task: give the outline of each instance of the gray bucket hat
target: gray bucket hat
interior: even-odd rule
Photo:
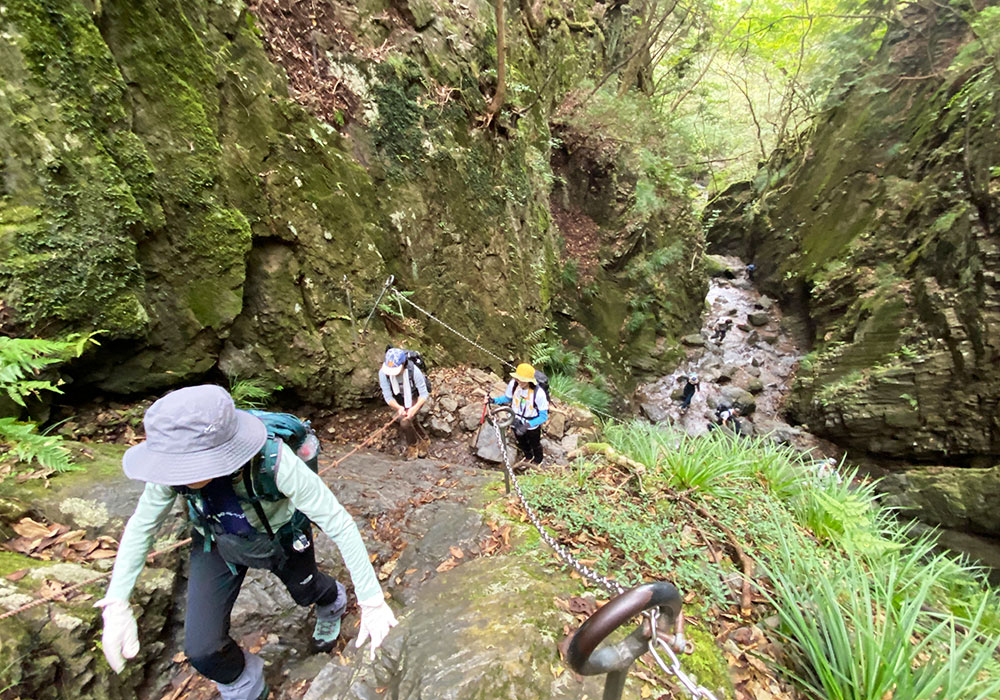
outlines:
[[[202,385],[175,390],[160,398],[146,412],[144,418],[146,441],[128,449],[123,457],[124,472],[130,478],[170,486],[184,485],[232,473],[252,458],[263,446],[267,438],[266,428],[262,421],[246,412],[236,409],[229,393],[221,387],[213,385]]]

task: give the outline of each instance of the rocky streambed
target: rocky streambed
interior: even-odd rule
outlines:
[[[880,484],[886,504],[925,518],[938,526],[942,544],[955,551],[965,553],[993,570],[993,579],[1000,581],[1000,543],[996,540],[970,533],[964,525],[975,515],[967,504],[977,501],[956,486],[954,494],[940,488],[940,474],[947,470],[931,468],[912,473],[865,454],[848,451],[809,432],[805,426],[791,425],[783,416],[783,406],[808,343],[798,320],[785,314],[773,300],[760,292],[747,274],[745,262],[735,256],[708,255],[712,274],[700,332],[683,338],[688,357],[672,373],[639,387],[636,396],[641,412],[652,421],[672,425],[694,435],[704,434],[716,417],[715,409],[720,403],[740,405],[744,414],[740,420],[744,435],[764,435],[808,453],[818,460],[830,458],[860,467],[863,473],[883,480]],[[701,386],[687,411],[681,410],[681,398],[686,376],[698,374]],[[721,340],[715,330],[729,319],[733,324]],[[993,469],[979,470],[987,481],[997,478]],[[917,524],[917,533],[932,526]],[[985,503],[980,510],[989,510]]]
[[[694,435],[705,434],[716,417],[715,410],[720,403],[739,406],[742,410],[741,429],[747,435],[770,434],[774,439],[811,452],[818,458],[839,457],[840,453],[834,445],[790,424],[782,417],[781,409],[803,351],[804,342],[793,321],[786,318],[776,303],[757,289],[747,274],[744,262],[733,256],[709,256],[712,272],[701,332],[683,338],[688,357],[672,373],[639,387],[636,395],[642,413],[653,422],[670,424]],[[693,374],[699,376],[700,386],[687,410],[681,410],[681,397],[686,378]],[[716,332],[727,321],[730,327],[723,335]]]

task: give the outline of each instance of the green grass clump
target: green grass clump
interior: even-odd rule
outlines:
[[[756,561],[755,582],[777,615],[784,654],[779,671],[809,697],[825,700],[983,700],[1000,697],[1000,665],[994,655],[1000,644],[1000,614],[984,571],[953,555],[940,553],[935,534],[919,536],[879,504],[874,483],[858,480],[856,471],[841,470],[840,477],[821,475],[813,458],[763,438],[739,439],[718,432],[697,438],[639,421],[603,425],[603,439],[618,452],[645,467],[643,474],[604,463],[598,458],[581,458],[565,469],[531,473],[522,484],[528,500],[580,559],[591,561],[597,571],[626,585],[652,579],[671,580],[689,600],[688,610],[709,620],[737,602],[741,572],[726,551],[726,532],[735,534],[747,555]],[[697,506],[715,516],[714,522],[699,513]]]
[[[550,377],[550,388],[552,395],[555,399],[583,406],[600,413],[607,413],[610,409],[612,402],[612,396],[607,392],[589,383],[582,381],[561,373],[553,373]]]
[[[766,569],[775,589],[767,594],[782,621],[779,631],[788,645],[793,665],[786,671],[810,697],[838,700],[881,700],[885,698],[971,700],[995,698],[1000,689],[1000,668],[992,654],[1000,642],[1000,635],[984,632],[982,622],[992,604],[984,598],[960,620],[937,606],[936,594],[944,570],[955,566],[945,555],[930,556],[930,540],[874,557],[850,549],[835,555],[786,539]]]

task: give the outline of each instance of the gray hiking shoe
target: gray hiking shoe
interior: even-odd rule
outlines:
[[[335,645],[340,633],[343,608],[336,610],[324,609],[324,606],[316,606],[317,617],[312,637],[312,648],[315,653],[325,653],[331,651]]]

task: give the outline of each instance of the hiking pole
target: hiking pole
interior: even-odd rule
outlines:
[[[343,282],[348,305],[350,318],[352,325],[352,339],[354,343],[357,343],[358,335],[356,327],[356,322],[353,307],[352,299],[349,286],[348,285],[348,279],[345,273],[343,276]]]
[[[377,308],[382,298],[386,292],[394,283],[394,275],[390,275],[386,280],[383,287],[376,300],[366,320],[361,332],[362,336],[366,331],[369,321]]]

